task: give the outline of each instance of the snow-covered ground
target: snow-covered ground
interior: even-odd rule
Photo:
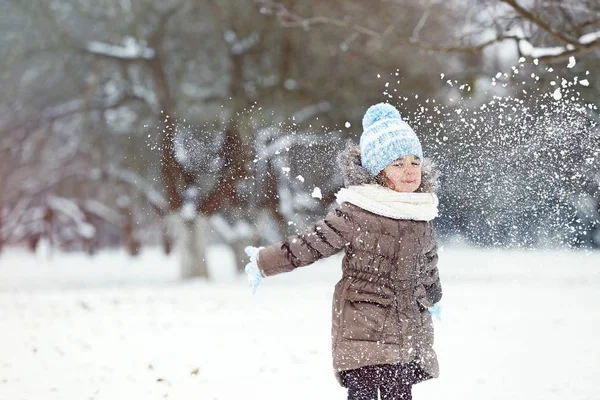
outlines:
[[[330,367],[330,308],[333,286],[340,274],[339,255],[299,271],[266,280],[253,297],[243,277],[234,275],[231,256],[224,248],[215,246],[208,255],[214,282],[177,282],[177,260],[152,249],[133,259],[122,253],[103,253],[93,258],[83,255],[30,255],[20,250],[7,250],[0,257],[0,400],[159,399],[345,399],[345,391],[337,385]],[[414,399],[600,400],[600,347],[597,336],[600,325],[600,254],[564,252],[474,250],[454,247],[440,251],[440,267],[444,288],[442,322],[436,322],[436,344],[441,366],[441,378],[415,386]]]

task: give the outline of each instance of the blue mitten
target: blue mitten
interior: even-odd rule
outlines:
[[[439,321],[441,321],[441,307],[438,303],[428,308],[429,313],[433,316],[432,317]]]
[[[250,257],[250,262],[245,266],[245,270],[250,287],[252,288],[253,294],[255,294],[257,289],[263,278],[263,276],[257,264],[258,257],[260,248],[258,248],[251,246],[247,246],[245,249],[246,254]]]

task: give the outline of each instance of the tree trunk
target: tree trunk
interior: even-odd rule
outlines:
[[[247,101],[244,89],[244,55],[231,52],[231,58],[232,68],[229,92],[233,101],[233,116],[227,125],[225,131],[225,139],[221,155],[224,164],[217,183],[204,202],[198,206],[198,211],[206,216],[219,212],[231,213],[236,214],[235,209],[248,209],[248,200],[239,190],[239,183],[248,177],[247,165],[251,159],[251,155],[240,131],[241,120],[236,117],[242,110]],[[249,243],[243,239],[230,243],[235,254],[237,270],[244,271],[246,257],[244,249]]]
[[[206,256],[206,239],[205,235],[208,230],[208,219],[203,216],[199,216],[194,220],[186,221],[178,214],[173,214],[168,217],[169,229],[175,239],[175,247],[180,256],[181,274],[181,279],[188,279],[196,277],[209,278]]]
[[[166,223],[172,225],[171,230],[176,246],[180,250],[181,276],[183,280],[193,277],[203,277],[208,278],[208,272],[205,255],[206,249],[206,242],[203,236],[207,230],[204,225],[206,219],[199,216],[195,220],[185,221],[179,213],[183,204],[183,195],[186,189],[194,184],[193,180],[185,171],[183,167],[177,160],[175,155],[174,142],[176,131],[176,121],[174,117],[175,105],[170,88],[169,81],[162,62],[161,46],[165,31],[166,23],[171,14],[167,13],[163,16],[158,29],[149,41],[150,46],[155,49],[156,55],[148,62],[159,103],[161,109],[160,122],[163,128],[161,165],[162,179],[167,196],[170,215]],[[170,247],[169,238],[165,244],[166,250]],[[202,231],[198,226],[202,226]]]
[[[0,203],[0,253],[2,252],[4,245],[5,241],[4,237],[3,220],[3,208],[1,200]]]
[[[136,237],[134,226],[134,222],[132,214],[132,210],[129,204],[120,207],[120,212],[124,221],[122,233],[124,242],[128,251],[131,256],[138,256],[140,249],[140,244]]]
[[[163,250],[166,255],[170,255],[172,251],[173,243],[173,238],[171,232],[165,227],[163,227],[162,240]],[[164,220],[161,224],[165,225],[167,224]]]

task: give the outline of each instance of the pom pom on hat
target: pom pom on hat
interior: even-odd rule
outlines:
[[[412,129],[402,118],[398,110],[393,106],[387,103],[379,103],[369,107],[362,120],[363,126],[363,133],[360,138],[361,160],[362,166],[374,176],[378,175],[382,170],[392,162],[406,155],[413,155],[423,160],[422,148],[418,138]]]
[[[376,122],[383,119],[394,118],[401,119],[401,116],[398,110],[393,106],[387,103],[380,103],[369,107],[362,119],[363,130],[366,130],[372,125]]]

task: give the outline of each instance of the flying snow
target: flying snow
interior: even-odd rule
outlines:
[[[551,245],[586,246],[600,244],[600,218],[597,208],[582,206],[595,201],[597,205],[600,171],[597,163],[581,162],[576,160],[598,160],[600,137],[598,106],[584,100],[578,88],[590,86],[592,82],[564,69],[565,76],[557,76],[553,68],[534,60],[491,75],[489,86],[470,91],[457,90],[467,84],[440,74],[447,84],[447,100],[433,105],[427,101],[416,105],[410,97],[397,96],[398,106],[405,111],[412,127],[422,139],[424,152],[436,162],[441,176],[440,226],[444,233],[461,235],[469,241],[482,245],[521,246]],[[576,63],[574,56],[569,62],[571,72]]]
[[[561,93],[560,88],[557,88],[553,93],[553,98],[556,100],[560,100],[562,98],[562,94]]]
[[[321,191],[319,187],[315,187],[313,191],[311,196],[314,198],[322,199],[322,195]]]

